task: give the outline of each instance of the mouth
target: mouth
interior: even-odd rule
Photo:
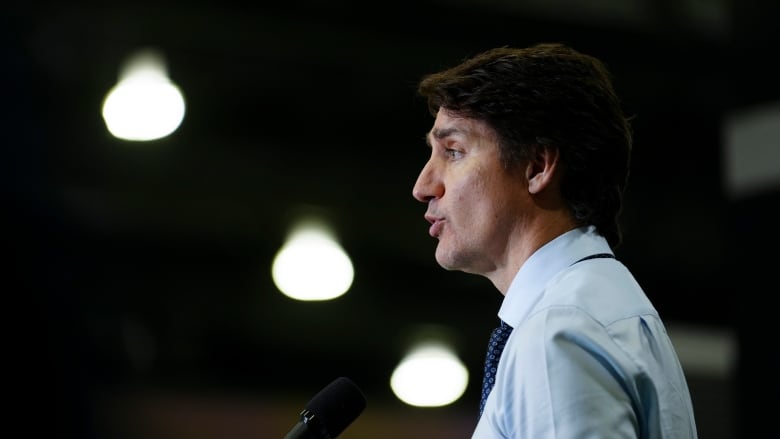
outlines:
[[[430,215],[425,215],[425,219],[432,225],[429,228],[429,235],[434,238],[438,238],[442,231],[444,224],[444,219],[439,217],[435,217]]]

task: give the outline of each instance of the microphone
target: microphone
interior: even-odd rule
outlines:
[[[349,378],[339,377],[324,388],[310,400],[300,414],[300,420],[287,434],[283,439],[334,439],[361,414],[366,405],[366,400],[361,390]]]

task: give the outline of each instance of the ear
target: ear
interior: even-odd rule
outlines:
[[[525,177],[527,181],[529,194],[537,194],[550,185],[556,175],[559,164],[560,153],[558,148],[547,146],[541,146],[533,157],[529,161],[526,166]]]

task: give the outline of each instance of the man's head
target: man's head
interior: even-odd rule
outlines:
[[[622,208],[622,197],[628,176],[632,137],[629,121],[624,115],[606,67],[597,59],[560,44],[540,44],[526,49],[496,48],[477,55],[450,69],[426,76],[419,85],[419,94],[425,98],[432,115],[438,115],[443,108],[451,118],[464,118],[484,123],[495,136],[502,164],[508,170],[516,169],[522,176],[522,167],[545,151],[557,150],[560,193],[577,225],[594,224],[614,249],[622,240],[617,216]]]

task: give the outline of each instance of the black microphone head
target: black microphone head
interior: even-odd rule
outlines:
[[[366,406],[366,398],[356,384],[346,377],[339,377],[324,388],[309,401],[305,408],[319,419],[320,424],[327,430],[331,438],[335,438],[360,415]]]

